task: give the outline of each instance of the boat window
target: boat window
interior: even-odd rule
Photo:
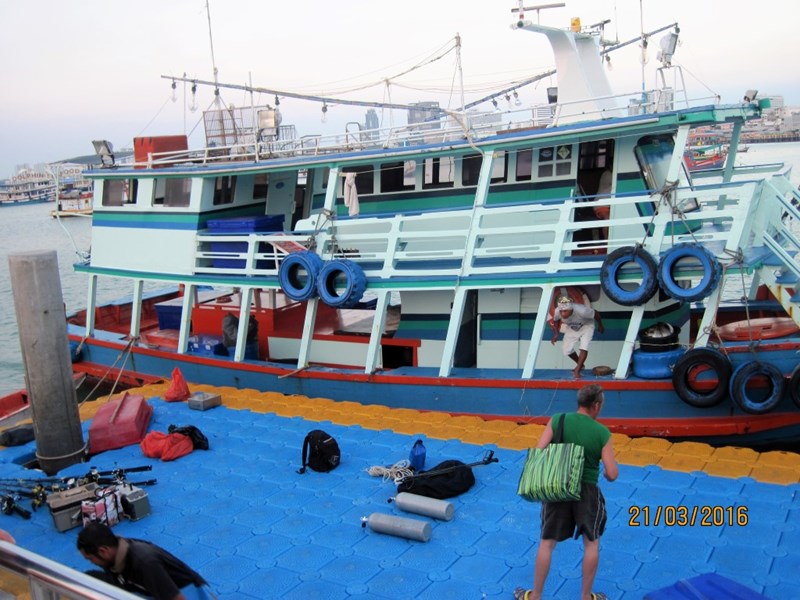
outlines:
[[[185,207],[189,206],[191,186],[191,178],[170,178],[168,179],[157,179],[155,182],[155,188],[153,204],[168,207]]]
[[[538,166],[537,177],[544,178],[569,175],[572,170],[572,145],[562,145],[557,147],[541,148],[538,152]]]
[[[532,177],[532,171],[533,151],[530,149],[516,151],[516,181],[529,181]]]
[[[103,187],[102,206],[122,206],[128,204],[135,204],[138,187],[138,179],[120,179],[118,180],[105,180]]]
[[[453,187],[455,175],[454,172],[454,157],[441,157],[425,159],[423,167],[423,189],[447,187]]]
[[[482,160],[482,155],[478,154],[471,154],[463,157],[462,162],[462,186],[476,186],[478,182]],[[496,152],[493,161],[491,183],[501,183],[506,181],[507,177],[507,171],[506,152]]]
[[[674,150],[674,138],[670,135],[660,135],[656,136],[648,136],[641,138],[634,149],[634,153],[647,186],[651,190],[661,190],[665,185],[667,180],[668,172]],[[684,212],[690,212],[699,208],[698,201],[692,197],[684,200],[678,208]]]
[[[215,205],[233,204],[236,184],[236,176],[222,176],[216,178],[213,203]]]
[[[386,163],[380,165],[380,192],[385,193],[412,190],[415,188],[416,178],[416,161],[411,160],[409,161]]]
[[[374,194],[374,169],[372,165],[360,165],[352,167],[344,167],[341,173],[347,173],[351,172],[356,173],[356,189],[359,194]],[[339,192],[340,197],[344,197],[344,189],[345,181],[342,177]]]
[[[264,173],[259,173],[254,176],[253,199],[259,200],[263,200],[267,198],[268,188],[268,180],[269,182],[268,174]]]

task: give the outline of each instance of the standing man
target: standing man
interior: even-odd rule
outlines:
[[[562,353],[573,360],[576,364],[573,374],[576,379],[580,378],[588,353],[588,348],[594,334],[596,320],[600,333],[604,333],[604,327],[599,312],[582,304],[574,304],[569,296],[562,296],[558,299],[557,308],[551,322],[553,330],[552,344],[556,343],[560,332],[564,332]],[[579,353],[575,352],[575,344],[579,344]]]
[[[604,394],[600,385],[592,384],[579,389],[577,397],[578,408],[575,413],[556,415],[554,419],[565,419],[562,442],[580,444],[584,449],[584,466],[581,484],[581,499],[577,501],[541,503],[541,538],[535,561],[534,582],[532,591],[518,588],[514,591],[514,600],[540,600],[549,571],[553,551],[557,543],[577,535],[582,535],[584,547],[582,570],[581,600],[605,600],[605,594],[591,592],[599,561],[599,542],[605,528],[607,517],[604,497],[598,485],[599,465],[602,460],[604,476],[608,481],[613,481],[619,476],[609,429],[596,420],[604,404]],[[542,434],[536,447],[541,449],[547,446],[553,438],[554,424],[551,418]]]
[[[147,541],[117,537],[107,525],[96,522],[87,525],[78,535],[77,546],[82,555],[93,564],[102,567],[103,571],[92,570],[87,573],[102,580],[132,592],[142,594],[161,600],[186,600],[180,589],[192,584],[197,587],[205,586],[206,582],[202,577],[183,562],[162,548]]]

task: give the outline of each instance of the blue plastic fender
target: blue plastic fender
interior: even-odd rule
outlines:
[[[360,301],[366,288],[366,278],[364,272],[358,264],[352,261],[344,259],[331,261],[325,264],[317,277],[316,285],[319,296],[327,305],[336,308],[345,308],[354,306]]]
[[[323,261],[318,255],[310,251],[293,252],[282,260],[279,270],[279,281],[284,294],[293,301],[304,301],[315,297],[317,293],[316,280],[323,266]]]
[[[616,303],[625,306],[637,306],[649,301],[655,294],[658,289],[656,275],[657,266],[652,256],[640,246],[629,246],[616,249],[606,257],[601,268],[601,286],[606,295]],[[621,268],[628,263],[634,263],[638,265],[642,272],[640,285],[635,289],[629,290],[622,287],[619,282],[619,276]]]
[[[745,412],[752,414],[763,414],[775,408],[782,398],[784,389],[784,380],[782,372],[776,366],[760,361],[753,361],[739,365],[732,374],[730,382],[730,394],[735,403]],[[751,398],[748,394],[748,384],[754,377],[765,377],[768,381],[769,388],[768,393],[763,399],[757,398]]]
[[[710,295],[716,288],[721,277],[722,269],[720,264],[716,257],[704,247],[693,243],[681,243],[674,246],[665,253],[658,266],[658,282],[665,294],[674,299],[686,302],[698,301]],[[673,268],[681,259],[693,259],[699,261],[703,270],[703,276],[695,286],[688,288],[681,287],[673,275]]]
[[[674,366],[680,358],[685,352],[685,348],[679,347],[680,348],[661,352],[652,352],[644,351],[640,349],[633,352],[633,374],[638,377],[648,379],[666,379],[671,378]]]

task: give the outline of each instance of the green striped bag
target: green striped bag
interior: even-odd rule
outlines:
[[[581,480],[584,463],[584,447],[570,443],[562,443],[565,415],[562,415],[552,441],[544,449],[534,448],[529,449],[518,487],[518,495],[529,501],[559,502],[580,500],[581,492]]]

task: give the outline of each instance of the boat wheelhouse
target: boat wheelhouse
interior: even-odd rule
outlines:
[[[75,370],[96,374],[112,371],[137,380],[169,376],[176,365],[189,381],[496,418],[544,422],[553,414],[574,408],[575,391],[587,381],[598,381],[606,391],[605,420],[614,431],[725,443],[779,442],[800,439],[799,315],[793,290],[800,272],[794,256],[800,244],[791,227],[800,217],[791,200],[798,200],[785,167],[735,168],[735,148],[743,123],[760,115],[760,103],[676,105],[674,92],[662,90],[627,104],[613,96],[604,74],[597,32],[551,28],[526,21],[521,13],[513,28],[547,35],[555,52],[559,102],[508,115],[428,110],[426,117],[399,128],[350,127],[342,135],[297,137],[272,106],[207,114],[208,147],[192,151],[185,137],[136,138],[134,165],[110,165],[87,173],[94,182],[91,258],[74,268],[89,275],[88,308],[69,317],[71,338],[82,348]],[[551,342],[554,299],[564,294],[601,312],[606,331],[595,334],[582,380],[573,378],[573,363]],[[731,150],[716,178],[690,174],[682,160],[691,128],[733,123]],[[112,305],[98,306],[95,296],[99,277],[129,278],[133,296]],[[726,339],[718,326],[756,318],[789,320],[779,332],[745,325],[746,337]],[[721,303],[724,286],[738,283],[736,303]],[[742,290],[742,275],[752,276],[752,284]]]

